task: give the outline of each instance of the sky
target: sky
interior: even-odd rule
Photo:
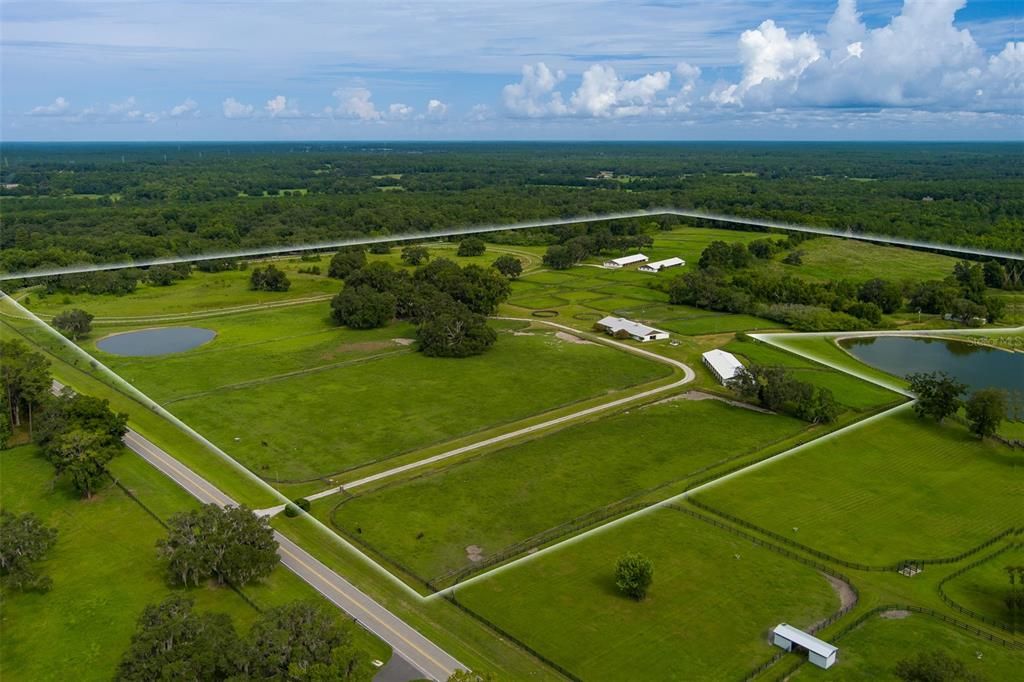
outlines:
[[[0,7],[0,136],[4,140],[857,140],[1024,140],[1024,0],[381,0],[4,0]]]

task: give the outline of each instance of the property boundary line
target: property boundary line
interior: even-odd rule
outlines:
[[[215,260],[227,258],[243,258],[333,249],[355,245],[397,242],[473,234],[505,231],[670,215],[683,218],[852,239],[874,243],[889,244],[908,248],[942,252],[979,257],[990,257],[1024,261],[1024,255],[995,250],[920,241],[870,233],[856,233],[850,230],[793,224],[775,220],[745,217],[687,208],[666,207],[559,218],[525,221],[506,224],[489,224],[451,228],[430,232],[420,232],[305,244],[274,246],[194,255],[165,257],[118,263],[76,265],[56,268],[46,268],[0,274],[1,281],[159,265]]]

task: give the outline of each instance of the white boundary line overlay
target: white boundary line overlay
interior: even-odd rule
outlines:
[[[911,399],[884,411],[853,423],[719,477],[671,497],[589,529],[581,533],[505,563],[430,595],[425,599],[432,599],[454,593],[459,588],[492,576],[511,567],[516,566],[632,519],[686,498],[691,495],[795,454],[813,445],[817,445],[848,433],[864,425],[881,419],[912,406],[915,396],[897,383],[856,371],[810,354],[805,351],[791,348],[780,342],[786,338],[832,338],[869,337],[873,336],[940,337],[945,334],[972,335],[991,333],[1024,333],[1023,326],[1014,328],[982,328],[974,329],[842,332],[784,333],[748,334],[753,338],[844,373],[893,391]],[[861,362],[852,356],[851,361]]]
[[[845,238],[876,243],[962,254],[1024,261],[1024,255],[1002,251],[919,241],[870,233],[855,233],[850,230],[792,224],[773,220],[743,217],[693,209],[667,207],[641,210],[527,221],[505,224],[486,224],[445,229],[436,231],[367,237],[307,244],[285,245],[181,256],[175,256],[102,264],[88,264],[5,273],[0,273],[0,281],[129,268],[233,258],[244,258],[335,249],[347,246],[429,239],[433,238],[617,220],[671,215],[679,217]]]
[[[426,601],[454,593],[456,589],[476,582],[639,516],[660,508],[698,492],[801,451],[808,447],[831,439],[910,406],[913,402],[906,402],[751,464],[747,466],[573,536],[485,571],[457,584],[428,595],[423,595],[314,516],[303,512],[320,530],[331,536],[333,540],[354,553],[376,572],[401,588],[407,595]],[[169,421],[278,500],[283,508],[290,500],[214,444],[165,409],[88,353],[48,325],[0,289],[0,300],[6,300],[24,314],[23,318],[43,327],[44,331],[58,340],[128,392],[135,399]],[[831,362],[820,360],[801,350],[787,348],[778,342],[784,338],[834,338],[856,336],[939,336],[952,333],[963,335],[994,333],[1012,333],[1024,331],[1024,327],[1011,328],[984,328],[953,330],[930,330],[750,334],[751,337],[906,396],[913,397],[903,388],[869,375],[855,372]]]

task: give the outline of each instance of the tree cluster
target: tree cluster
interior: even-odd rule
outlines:
[[[366,654],[357,649],[354,625],[338,618],[314,603],[295,602],[263,612],[247,634],[240,636],[228,614],[195,611],[192,600],[173,595],[159,604],[148,606],[140,617],[129,648],[122,657],[115,679],[123,682],[149,682],[153,680],[200,680],[213,682],[271,680],[302,682],[369,682],[376,672]]]
[[[94,316],[81,309],[70,309],[61,312],[54,317],[52,321],[52,326],[64,335],[73,341],[75,341],[89,334],[91,330],[91,323]]]
[[[567,269],[589,257],[604,254],[618,254],[651,246],[654,238],[642,233],[634,225],[626,226],[614,223],[609,226],[588,226],[583,234],[556,228],[551,231],[562,240],[548,247],[543,257],[543,264],[555,270]]]
[[[470,257],[483,255],[486,250],[486,245],[484,241],[477,237],[468,237],[460,241],[457,251],[457,255],[461,257]]]
[[[67,475],[75,489],[89,499],[107,475],[107,464],[122,451],[122,440],[127,431],[127,414],[112,411],[107,400],[75,393],[66,387],[59,395],[51,397],[46,405],[38,440],[45,458],[53,464],[56,477]]]
[[[286,291],[290,288],[290,281],[285,273],[272,264],[264,268],[258,267],[253,269],[250,278],[250,289],[257,291],[281,292]]]
[[[756,402],[765,408],[774,411],[784,411],[810,423],[828,423],[834,421],[840,413],[840,407],[829,389],[798,380],[786,368],[757,365],[755,364],[740,370],[726,385],[745,399]]]
[[[52,380],[49,370],[49,363],[42,354],[33,351],[24,343],[17,339],[6,341],[0,340],[0,380],[3,390],[3,416],[0,420],[0,447],[12,435],[13,429],[18,428],[27,423],[30,438],[34,436],[34,415],[43,407],[50,395]]]
[[[939,422],[965,408],[968,425],[971,431],[982,438],[994,435],[1007,413],[1008,403],[1006,392],[1000,389],[988,388],[974,391],[966,401],[962,398],[967,390],[967,385],[944,372],[910,373],[906,378],[910,389],[917,397],[913,407],[919,417],[932,419]]]
[[[229,583],[237,587],[267,577],[278,563],[278,546],[267,518],[258,516],[244,506],[222,508],[212,504],[207,504],[198,509],[177,514],[169,520],[167,537],[158,541],[158,553],[167,561],[169,577],[177,584],[197,586],[206,579],[215,578],[219,584]]]
[[[449,259],[440,258],[420,267],[412,275],[382,262],[373,262],[350,274],[344,289],[331,300],[332,317],[341,324],[362,329],[383,326],[395,318],[408,320],[417,324],[418,348],[423,354],[444,357],[461,357],[482,353],[494,343],[497,334],[486,325],[485,316],[493,314],[510,293],[509,281],[495,269],[471,265],[460,267]]]
[[[37,571],[35,564],[43,559],[56,542],[57,530],[46,526],[32,512],[16,515],[4,510],[0,512],[0,575],[3,579],[3,584],[21,590],[49,591],[53,580]]]
[[[893,671],[896,677],[903,682],[984,682],[984,677],[968,668],[963,662],[950,656],[941,650],[918,652],[913,656],[898,661]]]

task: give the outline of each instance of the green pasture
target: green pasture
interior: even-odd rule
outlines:
[[[740,680],[749,670],[770,658],[775,651],[768,642],[768,629],[782,621],[806,628],[839,608],[839,601],[829,583],[815,570],[674,510],[659,509],[573,542],[456,590],[457,600],[584,680]],[[654,562],[654,583],[645,600],[638,603],[619,594],[613,584],[616,559],[628,552],[641,552]]]
[[[1017,544],[997,554],[962,574],[946,582],[943,587],[946,595],[961,606],[1008,626],[1012,626],[1012,618],[1004,600],[1014,587],[1019,590],[1024,589],[1017,578],[1012,586],[1006,567],[1024,567],[1024,545]],[[1024,629],[1024,618],[1019,618],[1018,627]]]
[[[0,490],[4,509],[17,513],[33,511],[48,525],[58,528],[58,543],[40,567],[54,582],[50,593],[4,591],[1,621],[4,635],[0,639],[3,679],[18,680],[111,680],[121,655],[127,648],[137,620],[144,607],[177,592],[194,599],[200,609],[229,613],[243,632],[256,617],[258,612],[233,590],[209,585],[189,589],[169,588],[154,543],[165,534],[161,524],[113,483],[103,488],[92,500],[83,500],[62,481],[53,486],[51,465],[30,445],[0,453]],[[194,500],[134,454],[126,452],[111,463],[115,476],[162,518],[197,505]],[[263,608],[297,599],[317,599],[313,590],[282,568],[263,584],[245,588],[246,595]],[[388,655],[388,647],[365,632],[359,641],[377,657]]]
[[[506,448],[341,502],[330,516],[336,527],[427,580],[453,570],[471,568],[477,562],[570,520],[607,507],[614,509],[645,496],[656,499],[670,494],[663,486],[697,476],[713,465],[768,448],[808,428],[793,418],[759,413],[713,400],[693,401],[678,399],[575,425],[548,436]]]
[[[792,677],[798,680],[838,680],[844,682],[900,682],[894,671],[897,662],[921,652],[940,651],[962,662],[980,680],[991,682],[1018,679],[1024,652],[1004,647],[925,614],[897,612],[871,618],[836,643],[840,649],[836,664],[826,671],[809,664],[802,665]]]
[[[599,344],[564,341],[545,328],[524,329],[522,322],[492,322],[501,331],[498,343],[486,355],[462,359],[428,358],[393,340],[411,337],[412,327],[400,323],[380,330],[358,331],[329,326],[324,317],[326,303],[204,320],[203,325],[219,332],[215,340],[193,351],[163,357],[120,358],[99,354],[119,374],[260,475],[275,480],[306,480],[324,476],[658,378],[671,373],[666,366]]]
[[[832,237],[817,237],[799,245],[797,249],[803,252],[802,263],[798,266],[779,265],[780,271],[820,280],[833,280],[845,279],[859,282],[878,277],[900,281],[940,280],[952,274],[957,258],[950,256],[900,247]],[[785,256],[779,254],[778,261]]]
[[[907,407],[836,436],[823,439],[790,456],[698,493],[694,498],[714,508],[844,560],[873,565],[891,565],[902,560],[948,557],[967,550],[1023,521],[1020,506],[1024,488],[1018,452],[994,442],[981,442],[961,426],[920,420]]]

